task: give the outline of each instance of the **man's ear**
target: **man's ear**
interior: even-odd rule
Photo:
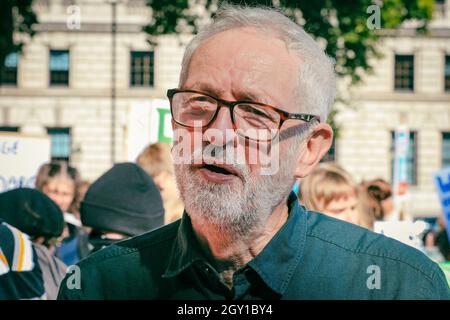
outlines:
[[[297,165],[294,174],[296,178],[303,178],[307,176],[313,170],[316,165],[328,151],[331,146],[333,138],[333,132],[332,127],[325,123],[320,123],[314,127],[312,132],[307,139],[306,144],[299,157]]]

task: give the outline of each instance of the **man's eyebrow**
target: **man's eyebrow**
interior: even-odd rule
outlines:
[[[272,105],[266,97],[247,91],[241,90],[243,91],[239,91],[233,92],[233,95],[240,101],[250,101],[265,104]]]
[[[209,94],[214,97],[221,98],[225,90],[220,88],[214,87],[207,83],[200,82],[188,87],[184,86],[180,89],[186,89],[197,90]],[[235,96],[237,101],[249,101],[261,103],[266,104],[270,104],[265,97],[256,94],[249,91],[241,90],[233,91],[233,96]]]
[[[234,96],[237,97],[238,100],[251,101],[263,103],[265,103],[265,99],[251,92],[247,91],[238,91],[234,93]]]
[[[223,89],[219,89],[214,87],[207,83],[197,83],[192,86],[187,87],[185,86],[182,87],[182,89],[193,90],[195,90],[203,92],[211,95],[216,97],[220,97],[220,96],[224,91]]]

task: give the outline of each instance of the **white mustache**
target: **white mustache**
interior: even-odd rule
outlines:
[[[247,180],[250,174],[249,170],[246,165],[238,162],[236,158],[236,152],[227,152],[226,150],[227,146],[218,146],[211,144],[206,145],[208,146],[194,150],[190,157],[191,163],[197,164],[202,163],[211,163],[226,164],[231,166],[243,177]],[[232,148],[232,146],[228,145],[228,148]]]

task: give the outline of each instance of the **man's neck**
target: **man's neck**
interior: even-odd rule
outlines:
[[[208,255],[212,257],[222,277],[222,279],[231,289],[232,285],[232,279],[234,272],[250,261],[259,254],[287,220],[288,216],[288,208],[284,200],[275,209],[261,228],[255,230],[247,236],[241,237],[225,231],[219,226],[209,224],[202,220],[196,218],[196,215],[191,215],[192,227],[203,249]]]

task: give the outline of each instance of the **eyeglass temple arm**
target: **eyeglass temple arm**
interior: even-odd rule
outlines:
[[[289,119],[295,119],[302,120],[308,122],[309,122],[316,118],[317,119],[319,120],[319,117],[315,115],[305,114],[297,114],[291,113],[287,115],[288,120]]]

